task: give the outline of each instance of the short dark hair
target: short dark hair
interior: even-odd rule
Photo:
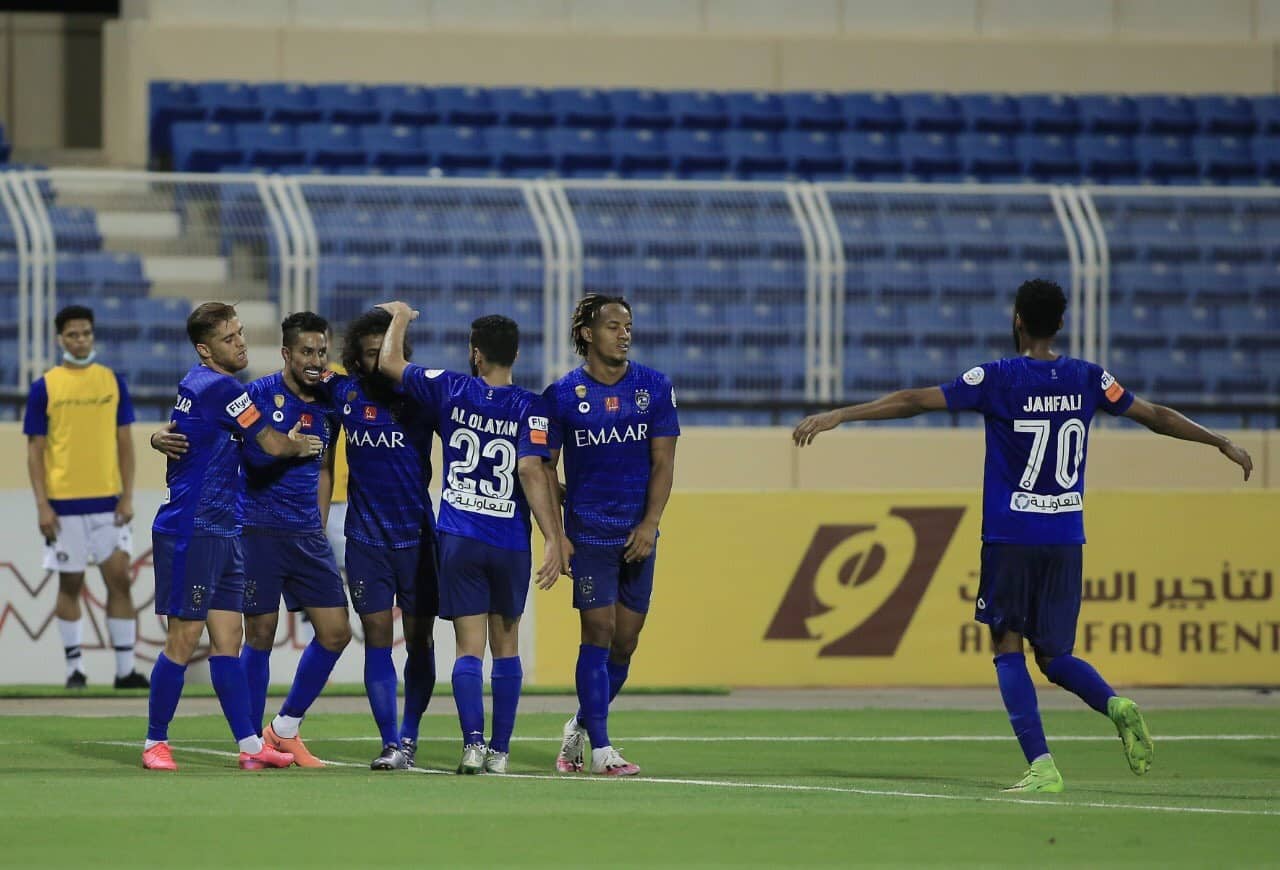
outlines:
[[[628,301],[623,297],[593,293],[587,295],[580,300],[574,312],[571,328],[571,339],[578,355],[586,358],[589,344],[581,336],[582,329],[593,325],[600,311],[605,307],[611,304],[621,305],[630,315],[631,307]]]
[[[308,311],[292,313],[282,321],[282,346],[291,347],[298,341],[301,332],[317,332],[325,335],[329,329],[328,321],[318,314]]]
[[[1024,328],[1028,335],[1035,338],[1050,338],[1057,334],[1062,323],[1067,305],[1066,295],[1058,284],[1044,279],[1033,279],[1025,282],[1017,289],[1014,310],[1020,317]]]
[[[359,315],[349,323],[344,338],[342,352],[342,366],[353,375],[360,373],[359,359],[361,355],[360,344],[362,338],[372,335],[384,335],[392,322],[392,315],[383,308],[372,308]],[[406,332],[403,348],[403,354],[406,360],[411,358],[412,348]]]
[[[186,324],[187,334],[193,346],[205,342],[221,323],[225,323],[236,317],[237,313],[234,306],[226,303],[218,302],[208,302],[200,305],[189,315]]]
[[[501,315],[487,315],[474,320],[471,325],[470,345],[482,352],[487,360],[495,365],[509,367],[514,364],[519,345],[519,329],[516,321]]]
[[[61,334],[67,323],[73,320],[88,320],[92,328],[94,324],[94,315],[92,309],[84,305],[74,304],[63,308],[55,315],[55,327],[57,334]]]

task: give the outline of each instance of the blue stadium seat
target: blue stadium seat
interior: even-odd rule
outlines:
[[[1006,235],[1004,223],[982,214],[968,215],[962,214],[943,218],[942,230],[952,255],[958,259],[986,261],[1009,258],[1013,252],[1012,246]]]
[[[927,178],[942,174],[959,174],[962,170],[961,158],[954,137],[938,132],[918,133],[905,133],[898,137],[898,143],[906,169],[910,173]]]
[[[882,219],[881,224],[885,237],[889,242],[893,254],[902,261],[923,261],[943,258],[948,255],[948,246],[938,219],[931,216],[915,214],[917,215],[887,215]]]
[[[1080,120],[1076,102],[1073,97],[1060,94],[1028,94],[1018,98],[1020,115],[1025,130],[1032,133],[1068,135],[1077,133],[1080,129]]]
[[[1209,305],[1248,304],[1252,297],[1251,286],[1257,282],[1257,268],[1266,269],[1270,266],[1250,267],[1228,262],[1214,262],[1205,264],[1186,264],[1181,269],[1182,282],[1196,303]]]
[[[309,86],[297,83],[266,83],[258,86],[258,101],[264,112],[264,120],[269,123],[286,124],[316,123],[324,120],[324,112],[318,104],[313,89]]]
[[[957,133],[964,129],[965,122],[958,101],[949,94],[937,93],[910,93],[900,95],[899,101],[907,128],[920,133]]]
[[[236,144],[242,153],[244,161],[254,167],[273,168],[304,163],[307,155],[297,140],[296,129],[292,124],[272,123],[239,124],[235,129]]]
[[[1251,139],[1251,148],[1258,175],[1262,178],[1273,181],[1280,179],[1280,134],[1257,135]]]
[[[918,302],[933,299],[934,288],[930,281],[931,274],[923,259],[908,255],[908,257],[884,262],[871,262],[867,264],[867,281],[873,289],[875,303],[885,302],[900,305],[909,302]]]
[[[403,125],[389,125],[377,124],[360,128],[361,141],[368,155],[370,167],[392,168],[407,166],[426,166],[430,164],[431,159],[421,139],[420,128]]]
[[[849,93],[843,97],[843,110],[848,128],[854,131],[871,131],[885,133],[896,133],[906,129],[906,122],[899,98],[893,94],[878,92],[874,93]]]
[[[982,181],[1003,180],[1018,180],[1021,173],[1021,162],[1015,153],[1014,144],[1010,136],[997,132],[964,133],[957,137],[957,144],[964,172]]]
[[[1116,181],[1123,183],[1137,177],[1139,172],[1139,163],[1132,138],[1115,134],[1081,136],[1076,140],[1081,167],[1085,175],[1102,183]]]
[[[1233,215],[1220,217],[1215,216],[1203,217],[1195,221],[1196,234],[1206,258],[1216,262],[1229,263],[1261,262],[1268,255],[1268,247],[1258,235],[1255,222]]]
[[[130,253],[105,253],[83,255],[87,271],[103,292],[121,298],[145,296],[150,291],[151,285],[145,274],[142,260],[139,255]]]
[[[497,113],[492,105],[489,93],[486,89],[474,87],[442,87],[435,90],[434,95],[435,105],[440,115],[440,122],[449,125],[472,127],[492,125],[497,122]]]
[[[589,88],[574,89],[563,88],[549,91],[550,106],[558,124],[562,126],[586,128],[601,130],[614,126],[614,115],[606,92]]]
[[[1168,347],[1168,337],[1159,315],[1160,307],[1140,304],[1112,306],[1110,314],[1110,330],[1111,340],[1115,347],[1138,348]]]
[[[1256,124],[1256,132],[1260,135],[1269,135],[1280,134],[1280,95],[1267,95],[1253,98],[1253,112]]]
[[[186,82],[154,81],[149,84],[149,146],[151,155],[172,155],[171,127],[174,123],[204,121],[207,111],[199,102],[195,88]]]
[[[855,341],[844,353],[844,385],[847,393],[857,396],[869,396],[905,387],[904,373],[899,366],[898,354],[894,348],[864,344]]]
[[[667,140],[675,168],[682,177],[694,178],[721,175],[728,171],[728,159],[724,143],[723,135],[719,131],[707,129],[675,129],[668,133]]]
[[[781,148],[787,158],[790,170],[794,174],[810,178],[825,179],[838,178],[844,175],[845,160],[839,149],[839,144],[835,134],[820,129],[796,130],[784,131],[780,137]]]
[[[449,174],[471,174],[482,173],[493,168],[494,155],[489,148],[484,129],[466,126],[436,126],[423,128],[422,135],[424,145],[431,156],[432,164]]]
[[[833,132],[843,129],[846,124],[840,100],[833,95],[825,92],[786,92],[781,95],[783,109],[789,127],[794,130],[818,130]]]
[[[1150,390],[1156,398],[1168,401],[1201,401],[1209,391],[1209,383],[1202,371],[1195,354],[1184,350],[1148,350],[1142,353],[1142,366],[1150,375]]]
[[[781,99],[775,94],[767,92],[730,92],[724,97],[731,127],[746,130],[778,131],[786,127],[787,121]]]
[[[617,170],[623,175],[629,177],[658,177],[673,172],[672,156],[668,149],[665,135],[661,129],[628,128],[624,126],[610,132],[609,136]]]
[[[376,256],[391,253],[394,244],[387,214],[379,210],[369,209],[340,208],[318,213],[313,218],[322,254],[340,253],[345,256]]]
[[[848,169],[857,176],[864,178],[889,175],[900,175],[906,171],[906,165],[894,134],[882,132],[852,132],[839,133],[838,143]]]
[[[1110,304],[1156,304],[1182,301],[1187,298],[1188,291],[1184,285],[1184,273],[1187,268],[1162,261],[1120,263],[1112,267],[1110,286]]]
[[[1213,95],[1197,97],[1192,104],[1199,131],[1204,134],[1246,136],[1252,135],[1257,127],[1252,100],[1246,97]]]
[[[383,123],[396,125],[427,126],[439,123],[441,119],[441,113],[436,104],[435,93],[432,89],[414,85],[379,85],[372,88],[374,102],[382,114]]]
[[[666,93],[647,89],[617,89],[610,94],[610,102],[619,127],[658,130],[670,129],[674,122],[673,114]]]
[[[1256,180],[1258,166],[1253,157],[1250,140],[1237,135],[1206,135],[1193,138],[1193,154],[1199,165],[1200,176],[1217,184],[1230,184],[1239,180]]]
[[[1134,217],[1129,220],[1132,241],[1139,247],[1139,257],[1149,261],[1176,262],[1194,261],[1200,259],[1200,250],[1188,221],[1175,217]]]
[[[1019,104],[1015,99],[1005,94],[966,94],[959,97],[960,106],[968,130],[976,133],[995,133],[1014,134],[1023,131],[1023,123],[1019,113]]]
[[[1139,131],[1141,124],[1137,107],[1130,97],[1118,95],[1086,95],[1075,98],[1080,120],[1082,132],[1090,134],[1112,134],[1131,135]]]
[[[1189,98],[1178,95],[1150,95],[1135,97],[1142,132],[1152,135],[1175,135],[1184,136],[1194,134],[1197,129],[1197,122],[1194,108]]]
[[[308,151],[308,164],[334,169],[344,166],[365,166],[368,162],[368,156],[360,139],[358,128],[343,124],[316,123],[300,125],[299,130],[299,144]]]
[[[1059,262],[1068,259],[1068,251],[1062,227],[1055,215],[1026,216],[1019,220],[1011,221],[1008,226],[1008,234],[1009,240],[1022,260],[1037,262]]]
[[[929,266],[929,284],[937,290],[939,299],[945,303],[961,303],[967,305],[977,302],[989,302],[995,299],[998,291],[994,272],[987,264],[974,260],[942,260]]]
[[[668,104],[674,118],[676,126],[690,129],[721,130],[728,126],[729,118],[723,95],[708,91],[673,91],[668,94]]]
[[[544,128],[553,125],[556,119],[548,96],[539,88],[503,88],[495,89],[490,93],[492,105],[498,116],[498,123],[510,127],[527,127]]]
[[[351,83],[344,84],[322,84],[314,87],[314,93],[317,106],[323,111],[325,120],[332,124],[344,124],[351,125],[374,124],[382,121],[382,110],[376,105],[374,93],[362,85]]]
[[[1018,135],[1014,141],[1015,150],[1021,161],[1021,171],[1026,176],[1041,182],[1059,182],[1078,179],[1081,174],[1082,166],[1076,151],[1076,138],[1056,133],[1035,133]]]
[[[182,122],[172,125],[172,138],[175,169],[191,172],[217,172],[223,165],[243,163],[244,153],[236,143],[232,127],[226,124],[210,122]]]
[[[547,135],[549,148],[554,156],[558,172],[569,177],[594,177],[606,174],[614,168],[614,157],[605,134],[600,130],[585,128],[552,128]]]
[[[229,123],[263,121],[263,109],[258,103],[256,87],[242,82],[205,82],[196,85],[198,103],[207,111],[205,116],[210,122]]]
[[[497,168],[507,174],[525,177],[535,177],[550,174],[555,168],[555,160],[547,144],[544,131],[534,127],[506,128],[497,126],[489,132],[489,143],[497,155]]]
[[[1149,135],[1137,137],[1135,141],[1135,149],[1143,176],[1160,183],[1177,184],[1195,184],[1199,182],[1199,174],[1195,156],[1192,152],[1190,139],[1174,135]]]

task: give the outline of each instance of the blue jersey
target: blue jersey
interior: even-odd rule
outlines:
[[[170,420],[176,424],[174,429],[188,438],[188,450],[180,459],[167,461],[166,495],[153,524],[153,532],[187,537],[193,534],[226,537],[238,536],[237,505],[243,486],[241,471],[241,441],[254,439],[267,423],[242,384],[201,364],[192,367],[179,384],[177,399]]]
[[[372,400],[361,377],[327,372],[323,382],[340,413],[349,464],[348,505],[345,527],[346,537],[366,545],[399,549],[418,545],[424,530],[434,525],[427,488],[431,478],[430,455],[434,417],[398,391],[391,406]]]
[[[267,453],[253,440],[244,445],[245,488],[241,501],[241,523],[248,528],[296,533],[304,533],[322,530],[318,501],[319,476],[324,457],[276,459]],[[338,424],[336,410],[326,397],[313,403],[303,400],[288,388],[281,373],[277,372],[249,383],[247,390],[256,405],[269,415],[271,426],[283,433],[289,432],[296,423],[301,423],[301,434],[318,436],[328,449]]]
[[[549,459],[547,414],[538,395],[517,386],[491,387],[479,377],[410,365],[404,370],[403,388],[433,415],[442,442],[445,477],[437,527],[440,531],[469,538],[503,549],[528,551],[531,531],[529,507],[517,475],[518,460],[529,455]]]
[[[632,362],[619,382],[608,387],[589,376],[584,368],[575,369],[547,388],[543,397],[551,420],[550,447],[563,450],[566,483],[565,530],[572,543],[605,546],[620,546],[645,514],[651,468],[650,439],[680,435],[673,388],[666,375]]]
[[[1084,544],[1083,509],[1085,465],[1089,425],[1099,409],[1116,416],[1126,412],[1135,398],[1099,365],[1063,356],[1051,362],[1021,357],[992,362],[973,368],[942,388],[950,411],[974,409],[985,416],[986,438],[982,537],[985,542],[1030,545]]]

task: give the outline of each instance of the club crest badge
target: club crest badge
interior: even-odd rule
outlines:
[[[644,389],[638,389],[635,393],[634,399],[637,409],[643,412],[649,408],[651,400],[649,392]]]

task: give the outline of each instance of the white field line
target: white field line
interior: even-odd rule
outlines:
[[[1085,801],[1041,800],[995,796],[968,796],[889,790],[878,790],[848,787],[786,784],[640,776],[631,779],[636,782],[666,785],[686,785],[706,788],[848,794],[861,796],[909,798],[914,799],[1013,804],[1069,809],[1079,808],[1154,812],[1263,817],[1280,817],[1280,810],[1259,810],[1185,806],[1171,806]],[[605,777],[547,774],[516,774],[508,773],[499,778],[510,779],[588,783],[603,783],[615,778]],[[239,753],[193,747],[183,743],[178,746],[180,752],[190,752],[227,758],[237,758]],[[88,744],[141,749],[140,741],[83,741]],[[325,764],[339,767],[366,768],[365,764],[321,759]],[[424,774],[447,774],[451,772],[438,769],[412,768],[404,772]],[[485,779],[498,778],[488,774]]]
[[[917,743],[944,742],[1011,742],[1012,736],[994,735],[862,736],[851,735],[807,736],[772,736],[754,735],[706,736],[670,735],[666,736],[637,736],[621,737],[617,743],[710,743],[733,742],[764,743]],[[1171,742],[1262,741],[1280,740],[1280,734],[1204,734],[1200,735],[1158,735],[1154,738],[1157,743]],[[1050,742],[1112,742],[1118,739],[1115,735],[1064,735],[1047,737]],[[376,742],[377,737],[322,737],[308,734],[307,741],[317,743],[348,742]],[[561,742],[561,737],[513,736],[512,742]],[[220,742],[211,740],[183,741],[183,745]],[[434,742],[443,738],[423,738],[423,742]]]

